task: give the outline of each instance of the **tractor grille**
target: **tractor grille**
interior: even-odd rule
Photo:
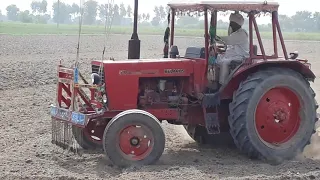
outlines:
[[[92,73],[95,73],[100,74],[98,73],[99,71],[100,66],[96,65],[92,65]],[[102,75],[101,73],[102,82],[104,82],[104,69],[102,69]]]

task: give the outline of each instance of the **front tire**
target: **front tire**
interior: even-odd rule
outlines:
[[[116,116],[110,121],[105,130],[103,137],[103,147],[106,154],[109,158],[115,165],[120,167],[135,166],[147,165],[155,163],[161,156],[164,150],[165,146],[165,135],[163,130],[157,118],[147,112],[140,110],[135,109],[122,112]]]
[[[272,164],[280,164],[285,160],[289,160],[293,158],[302,151],[304,147],[308,144],[312,134],[315,132],[315,123],[317,120],[316,112],[317,106],[314,99],[315,95],[308,82],[298,73],[290,69],[284,68],[269,68],[250,75],[247,79],[240,83],[238,90],[234,94],[233,101],[229,106],[230,114],[229,118],[230,132],[236,145],[240,150],[251,158],[257,158],[265,160]]]

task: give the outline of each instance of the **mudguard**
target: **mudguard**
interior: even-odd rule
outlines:
[[[289,68],[298,72],[302,74],[306,79],[306,80],[314,82],[315,78],[316,78],[315,74],[311,71],[311,67],[310,63],[303,62],[296,60],[281,60],[278,59],[274,60],[270,60],[264,61],[264,60],[257,62],[254,63],[250,65],[243,64],[241,65],[232,72],[231,72],[228,80],[226,84],[220,88],[220,91],[221,99],[232,99],[233,93],[238,87],[241,81],[242,81],[249,75],[259,70],[260,69],[262,69],[270,67],[276,67]]]

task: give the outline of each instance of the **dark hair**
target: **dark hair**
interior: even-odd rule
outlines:
[[[240,29],[242,27],[240,25],[233,21],[230,21],[230,25],[229,25],[232,29],[232,33]]]

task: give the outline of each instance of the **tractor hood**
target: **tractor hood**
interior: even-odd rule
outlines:
[[[161,63],[174,62],[191,61],[191,59],[181,58],[159,58],[157,59],[136,59],[118,60],[103,60],[104,65],[105,64],[114,63],[118,64],[119,63],[126,63],[124,64],[131,63],[146,63],[157,62]],[[92,64],[96,65],[100,65],[101,64],[101,60],[94,60],[93,62],[92,60]]]
[[[194,70],[200,68],[204,70],[206,65],[205,60],[203,59],[172,58],[160,58],[158,59],[143,59],[121,60],[116,61],[110,60],[106,60],[102,61],[106,75],[115,74],[122,75],[126,75],[151,76],[189,76],[194,73]],[[92,62],[93,69],[97,68],[101,65],[101,61],[97,60]]]

